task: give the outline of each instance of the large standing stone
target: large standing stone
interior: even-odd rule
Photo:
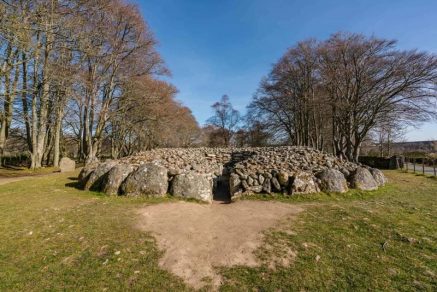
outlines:
[[[310,173],[302,172],[298,172],[294,177],[293,183],[292,184],[290,188],[290,194],[305,194],[321,192],[316,182],[315,181],[315,177]]]
[[[91,173],[85,183],[84,188],[86,190],[100,191],[101,189],[101,185],[105,178],[105,176],[109,171],[109,170],[117,164],[117,161],[116,161],[110,160],[112,161],[108,161],[98,164],[98,166]]]
[[[377,182],[378,186],[384,186],[387,182],[387,180],[385,176],[381,170],[375,168],[371,168],[370,171],[370,172],[375,180]]]
[[[107,194],[110,195],[117,195],[119,194],[119,190],[122,183],[127,177],[127,176],[135,170],[135,166],[128,164],[118,164],[110,169],[104,180],[102,184],[102,191]]]
[[[211,203],[213,199],[213,186],[212,181],[205,176],[194,172],[190,172],[186,173],[180,174],[174,177],[171,183],[171,194],[176,197],[193,198],[203,201]]]
[[[142,165],[135,171],[131,173],[121,185],[121,193],[125,195],[135,195],[158,196],[163,196],[167,193],[168,187],[168,183],[167,168],[157,165],[153,163],[147,163]]]
[[[64,158],[61,158],[59,166],[60,168],[61,173],[67,172],[71,172],[75,170],[75,165],[76,165],[75,161],[67,157],[62,157]]]
[[[362,167],[358,167],[355,172],[351,177],[351,184],[352,188],[354,188],[367,191],[371,190],[375,190],[378,189],[378,183],[377,183],[368,169]]]
[[[238,192],[240,191],[241,187],[241,180],[240,180],[238,175],[236,174],[231,174],[229,178],[229,185],[230,195],[232,196]]]
[[[339,171],[335,169],[325,169],[325,170],[317,174],[317,175],[320,180],[320,187],[322,191],[330,193],[333,192],[343,193],[348,191],[348,189],[347,182],[343,174]]]

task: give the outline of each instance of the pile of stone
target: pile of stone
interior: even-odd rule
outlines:
[[[234,197],[258,193],[282,193],[288,195],[322,192],[346,192],[350,187],[362,190],[375,190],[387,182],[381,171],[353,163],[340,160],[333,156],[307,147],[261,147],[259,148],[199,148],[177,149],[158,149],[144,152],[118,160],[112,160],[86,165],[80,175],[80,182],[84,189],[89,189],[103,192],[110,195],[145,196],[163,196],[167,194],[211,202],[214,194],[220,186],[226,186],[230,196]]]

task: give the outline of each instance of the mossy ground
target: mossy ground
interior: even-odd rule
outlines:
[[[295,290],[437,290],[437,180],[422,176],[388,171],[389,185],[375,192],[365,192],[353,191],[347,194],[298,196],[292,197],[256,197],[252,199],[273,199],[296,204],[305,204],[306,209],[295,220],[283,223],[281,227],[265,231],[264,245],[256,251],[262,265],[258,267],[222,267],[217,269],[223,278],[222,290],[260,290],[264,291]],[[76,182],[71,174],[55,174],[0,186],[0,290],[105,290],[110,291],[133,290],[191,290],[179,278],[158,267],[158,260],[162,256],[152,236],[136,228],[137,210],[147,204],[162,203],[175,200],[170,198],[157,199],[109,198],[98,193],[81,191],[75,188]],[[291,253],[295,256],[284,265],[271,265],[273,261]]]

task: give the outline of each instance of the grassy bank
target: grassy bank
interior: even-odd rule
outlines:
[[[387,173],[391,185],[375,192],[365,193],[356,191],[342,195],[315,195],[290,198],[279,197],[275,199],[298,204],[309,204],[296,220],[284,223],[281,227],[266,231],[265,244],[256,252],[263,264],[259,267],[227,267],[217,268],[223,277],[222,290],[337,290],[435,290],[437,286],[437,180],[393,171]],[[109,198],[97,193],[80,191],[75,188],[75,180],[68,175],[56,174],[50,176],[30,179],[0,186],[0,290],[98,290],[117,291],[130,289],[135,290],[189,290],[181,280],[158,267],[160,253],[153,237],[136,229],[136,210],[146,204],[163,203],[172,199],[147,200],[143,199]]]

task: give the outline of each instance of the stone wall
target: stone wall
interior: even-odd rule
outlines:
[[[321,191],[328,192],[345,192],[351,187],[367,190],[373,190],[385,183],[385,178],[380,171],[349,162],[342,161],[331,155],[306,147],[262,147],[258,148],[199,148],[177,149],[158,149],[141,153],[115,161],[109,161],[87,165],[81,172],[80,179],[82,186],[86,189],[101,191],[113,195],[135,195],[162,196],[168,193],[176,196],[191,197],[210,202],[213,198],[214,193],[225,188],[230,197],[234,197],[256,193],[283,193],[287,195],[312,193]]]

